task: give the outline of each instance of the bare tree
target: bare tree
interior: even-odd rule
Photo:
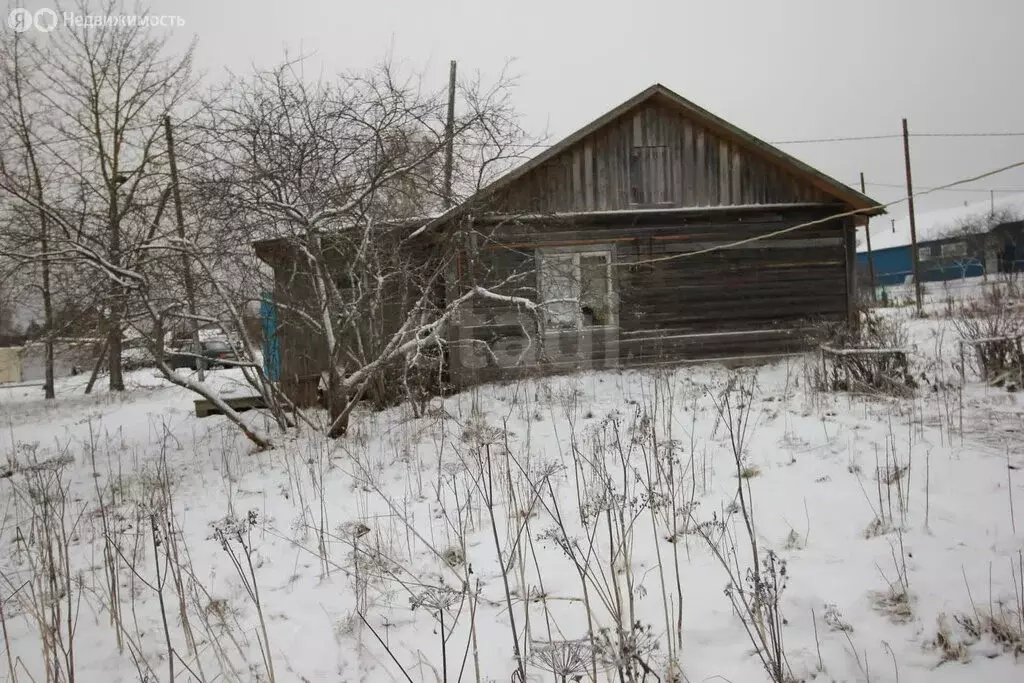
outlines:
[[[990,234],[994,228],[1004,223],[1022,220],[1022,213],[1011,207],[1001,207],[990,211],[977,213],[958,220],[940,234],[940,238],[954,240],[939,247],[940,252],[935,259],[940,267],[956,267],[960,272],[961,278],[966,278],[972,267],[978,267],[987,277],[986,264],[986,256],[998,247],[993,241]]]
[[[16,317],[19,305],[20,284],[11,275],[15,271],[14,264],[7,259],[0,259],[0,345],[4,345],[17,336],[20,331],[16,323]]]
[[[181,204],[174,203],[162,122],[172,111],[184,109],[193,84],[190,53],[165,58],[166,42],[135,27],[112,24],[62,32],[46,43],[26,39],[4,65],[12,83],[13,106],[4,120],[21,144],[0,158],[0,192],[8,207],[38,217],[27,239],[2,251],[21,262],[94,272],[109,356],[111,389],[122,389],[121,344],[126,328],[141,334],[163,375],[211,400],[262,449],[272,443],[244,423],[211,386],[167,367],[166,344],[172,330],[216,323],[234,330],[242,346],[235,364],[272,407],[282,428],[292,423],[282,409],[289,402],[266,376],[244,314],[271,284],[264,267],[254,265],[250,244],[257,239],[277,239],[305,298],[285,306],[290,320],[319,342],[312,363],[323,374],[333,436],[343,432],[352,406],[366,394],[382,403],[397,398],[396,385],[410,392],[418,374],[440,380],[447,343],[446,329],[468,300],[485,298],[535,313],[538,303],[515,289],[525,275],[515,272],[486,288],[470,277],[453,277],[457,268],[470,267],[482,236],[470,221],[448,229],[442,238],[425,230],[426,219],[441,209],[446,144],[453,143],[455,199],[466,197],[503,170],[525,145],[510,97],[512,82],[504,75],[487,87],[477,78],[461,84],[452,136],[447,133],[447,93],[427,90],[415,77],[401,78],[390,64],[327,81],[307,81],[297,60],[244,78],[233,78],[214,92],[175,138],[182,181]],[[184,307],[186,272],[194,272],[202,311]],[[27,55],[41,68],[28,72],[20,55]],[[171,226],[170,214],[180,212],[179,231]]]
[[[9,138],[17,141],[12,156],[16,157],[8,162],[0,154],[0,172],[5,172],[8,164],[22,167],[21,183],[34,194],[37,204],[33,211],[27,207],[11,207],[12,220],[6,233],[6,240],[13,240],[20,245],[25,239],[38,242],[38,248],[42,256],[39,260],[38,289],[43,308],[44,322],[45,370],[44,390],[46,399],[55,399],[53,294],[50,259],[47,255],[49,248],[49,229],[46,212],[42,207],[43,187],[42,172],[32,136],[35,119],[43,105],[32,91],[27,75],[40,67],[24,54],[22,34],[14,33],[11,39],[0,45],[0,99],[4,104],[0,106],[0,125],[11,134]]]
[[[942,237],[974,236],[988,233],[995,227],[1004,223],[1021,220],[1024,216],[1016,208],[1003,206],[989,211],[978,212],[972,215],[958,219],[948,229],[941,233]]]
[[[192,48],[179,55],[168,54],[167,39],[147,25],[112,22],[98,25],[65,27],[41,36],[25,33],[3,53],[6,102],[3,123],[18,144],[0,156],[0,191],[8,201],[31,208],[37,214],[35,250],[23,243],[19,253],[43,264],[43,279],[54,262],[71,262],[95,268],[100,264],[105,275],[122,274],[101,280],[111,390],[124,390],[121,364],[123,331],[131,321],[126,273],[144,268],[153,254],[142,248],[160,233],[159,218],[167,201],[168,188],[162,117],[185,102],[196,82],[192,74]],[[82,14],[117,16],[124,3],[108,0],[100,10],[80,4]]]
[[[287,274],[293,298],[278,301],[290,323],[319,341],[308,366],[312,375],[324,371],[323,382],[331,420],[328,429],[333,436],[344,432],[350,410],[365,395],[383,404],[398,395],[394,387],[410,387],[410,375],[420,371],[440,373],[445,349],[445,327],[468,298],[503,295],[475,286],[453,296],[448,289],[456,252],[466,253],[467,235],[450,233],[441,241],[423,233],[424,218],[437,213],[441,203],[447,96],[442,91],[429,92],[414,78],[401,78],[389,63],[360,74],[344,74],[333,80],[306,81],[300,60],[290,60],[275,68],[229,82],[210,104],[206,129],[215,142],[206,147],[209,157],[193,164],[202,170],[193,187],[205,195],[203,204],[255,239],[271,240],[279,273]],[[463,197],[501,171],[520,148],[523,136],[509,99],[510,81],[505,76],[489,87],[478,80],[461,85],[454,130],[456,188]]]

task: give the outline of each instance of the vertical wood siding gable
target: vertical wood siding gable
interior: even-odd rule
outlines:
[[[828,197],[821,191],[783,168],[744,148],[736,141],[723,138],[699,123],[663,106],[647,103],[630,111],[515,181],[503,193],[502,209],[509,211],[530,211],[551,212],[617,210],[655,207],[676,208],[711,206],[733,206],[827,201]]]

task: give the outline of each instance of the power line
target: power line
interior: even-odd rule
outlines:
[[[878,140],[891,139],[902,139],[902,134],[882,134],[880,135],[849,136],[822,138],[789,140],[776,141],[768,144],[780,145],[791,144],[805,144]],[[1014,137],[1024,137],[1024,132],[956,132],[952,133],[911,133],[908,137],[915,138],[991,138]]]
[[[879,206],[866,209],[857,209],[836,214],[761,235],[730,243],[689,252],[678,253],[645,260],[625,262],[613,264],[622,267],[651,264],[701,255],[735,247],[790,233],[797,230],[818,225],[842,218],[864,214]],[[966,178],[913,194],[915,198],[980,180],[1020,167],[1024,167],[1024,160],[970,177]],[[880,208],[886,208],[909,201],[909,197],[902,198],[880,205]]]
[[[872,141],[877,140],[902,139],[902,134],[881,134],[874,135],[842,136],[819,138],[780,140],[767,143],[773,145],[785,145]],[[964,138],[1011,138],[1024,137],[1024,132],[954,132],[950,133],[911,133],[910,137],[947,139]],[[37,138],[42,146],[54,145],[72,142],[95,142],[95,135]],[[506,148],[524,152],[551,149],[560,143],[514,143],[505,145]],[[121,133],[151,130],[154,126],[138,126],[123,129]],[[0,153],[21,151],[23,148],[20,144],[8,147],[0,148]],[[460,146],[481,148],[492,146],[485,143],[470,143],[462,142]],[[877,185],[875,182],[868,185]]]
[[[942,191],[954,192],[973,193],[1024,193],[1024,188],[949,188]],[[867,182],[866,185],[877,187],[893,188],[905,190],[905,184],[891,183],[883,183]],[[935,188],[926,187],[921,189],[928,190],[939,189]]]
[[[28,131],[36,140],[32,143],[44,149],[49,146],[72,142],[94,144],[97,140],[96,135],[91,133],[76,136],[58,137],[49,136],[44,138],[32,131]],[[101,131],[101,139],[109,138],[112,140],[115,132],[122,134],[144,130],[159,133],[159,128],[155,125],[127,126],[119,131]],[[26,150],[24,144],[17,144],[0,148],[0,153],[12,153]]]
[[[777,145],[827,143],[838,142],[869,141],[873,140],[894,139],[902,139],[902,135],[898,134],[883,134],[881,135],[853,136],[807,139],[786,140],[771,142],[769,144]]]
[[[819,138],[780,140],[768,142],[768,144],[775,145],[808,144],[843,142],[852,142],[897,139],[902,139],[902,134],[879,134],[872,135],[842,136]],[[911,133],[909,137],[936,138],[985,138],[1024,137],[1024,132],[965,132],[955,133]],[[510,148],[525,150],[538,149],[548,149],[554,147],[559,143],[525,143],[509,145]]]
[[[772,145],[809,144],[823,143],[868,141],[894,139],[902,139],[902,134],[880,134],[874,135],[842,136],[819,138],[782,140],[767,142]],[[1013,137],[1024,137],[1024,132],[981,132],[977,133],[967,132],[955,133],[911,133],[909,137],[938,138],[990,138]],[[508,147],[525,151],[533,149],[550,149],[560,143],[525,143],[508,145]]]
[[[929,137],[952,138],[1001,137],[1024,137],[1024,132],[977,132],[975,133],[923,133],[911,134],[911,137]]]

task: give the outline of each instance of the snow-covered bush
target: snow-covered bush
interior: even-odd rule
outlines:
[[[1011,302],[1002,288],[997,287],[987,290],[982,300],[969,302],[960,306],[951,320],[961,339],[961,362],[964,366],[964,373],[969,366],[984,381],[1000,386],[1009,382],[1014,386],[1019,386],[1024,368],[1024,350],[1021,345],[1024,332],[1024,312]]]
[[[819,325],[816,331],[821,346],[820,365],[812,371],[813,384],[820,391],[851,391],[902,396],[910,394],[917,386],[910,369],[907,330],[903,320],[895,316],[882,315],[869,311],[861,311],[856,325],[849,325],[844,322],[830,322]]]

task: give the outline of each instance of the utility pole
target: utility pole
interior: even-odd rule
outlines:
[[[873,253],[871,244],[870,227],[870,215],[865,218],[865,227],[868,257],[869,272],[872,301],[877,303],[875,269],[873,259]],[[866,195],[864,172],[860,172],[860,181],[861,193]]]
[[[180,193],[170,116],[166,115],[164,119],[165,134],[167,147],[177,228],[182,250],[182,269],[192,332],[192,338],[195,353],[199,356],[196,361],[199,382],[204,381],[205,363],[202,358],[202,349],[200,345],[198,321],[196,315],[195,286],[192,277],[188,252],[186,248],[186,239],[183,210]],[[160,326],[161,339],[157,340],[162,350],[164,342],[164,329]]]
[[[916,305],[918,314],[922,314],[922,293],[919,272],[919,260],[912,180],[910,152],[907,119],[903,118],[902,123],[906,173],[906,178],[911,240],[911,253]]]
[[[451,60],[450,68],[446,130],[445,149],[444,183],[443,194],[444,210],[450,209],[452,205],[453,146],[454,142],[454,117],[456,82],[456,60]]]

